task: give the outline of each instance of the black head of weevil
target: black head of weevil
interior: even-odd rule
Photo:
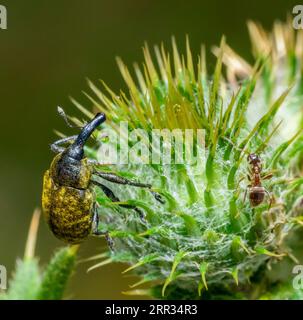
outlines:
[[[98,113],[92,120],[83,127],[78,135],[60,139],[51,145],[51,149],[57,153],[53,160],[49,169],[45,172],[43,185],[42,204],[44,216],[51,230],[56,237],[70,244],[76,244],[82,242],[91,234],[99,235],[104,233],[108,243],[112,248],[112,242],[107,232],[98,232],[98,225],[99,219],[97,208],[95,195],[93,187],[98,186],[111,201],[121,203],[120,206],[135,210],[144,221],[144,214],[139,208],[126,204],[122,204],[119,198],[107,187],[98,181],[94,180],[94,176],[115,183],[149,189],[158,201],[163,203],[161,196],[152,190],[151,185],[129,180],[112,173],[95,170],[96,165],[95,161],[87,159],[84,153],[84,147],[87,141],[92,134],[106,119],[105,113]],[[61,146],[67,143],[71,143],[68,147],[64,148]]]

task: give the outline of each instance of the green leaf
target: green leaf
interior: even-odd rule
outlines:
[[[183,220],[185,225],[186,231],[189,236],[197,237],[201,236],[201,232],[197,222],[195,218],[187,214],[181,213],[180,216]]]
[[[259,254],[268,255],[266,256],[275,257],[282,257],[286,255],[285,253],[279,254],[271,252],[265,248],[260,246],[257,246],[255,249],[255,251]]]
[[[206,273],[208,269],[208,265],[209,266],[207,262],[204,262],[200,264],[200,266],[197,264],[196,264],[200,272],[201,276],[201,282],[203,285],[203,286],[199,286],[198,290],[199,292],[199,296],[201,295],[201,291],[202,287],[204,286],[206,290],[208,290],[208,288],[206,278]]]
[[[156,254],[150,254],[140,259],[140,261],[139,261],[133,265],[124,270],[122,273],[124,273],[128,272],[145,264],[149,263],[158,259],[160,257]]]
[[[39,291],[37,295],[38,299],[43,300],[57,300],[62,299],[68,281],[74,269],[76,260],[77,246],[72,246],[60,249],[54,256],[47,267],[43,274],[41,284]]]
[[[27,259],[17,261],[16,269],[12,279],[9,283],[9,288],[7,293],[0,297],[0,299],[15,300],[32,300],[37,298],[38,292],[40,288],[41,278],[40,276],[38,263],[37,259]]]
[[[177,253],[174,259],[171,271],[169,277],[166,279],[162,289],[162,296],[166,295],[165,294],[165,291],[167,287],[176,277],[177,276],[176,269],[179,264],[184,257],[190,253],[186,252],[181,251]]]

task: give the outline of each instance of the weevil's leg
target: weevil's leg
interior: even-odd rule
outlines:
[[[102,232],[98,230],[99,222],[99,214],[98,214],[96,205],[94,205],[93,223],[93,228],[92,233],[97,236],[102,235],[104,235],[106,240],[107,244],[111,251],[114,251],[114,244],[113,240],[110,236],[108,232],[109,231]]]
[[[165,203],[160,194],[152,190],[151,191],[152,186],[153,185],[139,182],[132,181],[125,178],[117,175],[113,173],[98,171],[96,171],[93,173],[104,179],[111,182],[124,185],[128,185],[142,188],[146,188],[150,190],[150,191],[157,201],[158,201],[163,204]]]
[[[162,204],[165,204],[165,202],[160,194],[156,192],[151,190],[152,191],[150,191],[152,195],[153,195],[156,200]]]
[[[96,171],[93,173],[108,181],[119,184],[125,185],[129,185],[137,187],[146,188],[150,189],[152,187],[151,184],[142,183],[134,181],[131,181],[123,177],[117,175],[111,172],[108,172]]]
[[[101,188],[105,195],[113,202],[120,202],[120,199],[117,197],[115,195],[109,188],[102,184],[94,180],[91,180],[91,182],[100,188]]]
[[[60,139],[50,145],[51,150],[56,153],[60,153],[64,151],[66,149],[60,146],[66,143],[74,141],[77,137],[77,135],[73,135],[75,136],[72,136]]]
[[[101,188],[105,195],[113,202],[121,202],[119,198],[114,194],[112,190],[111,190],[106,186],[96,181],[92,180],[91,182]],[[126,204],[119,204],[119,206],[124,208],[131,209],[135,210],[138,214],[140,218],[143,223],[146,223],[145,218],[145,216],[142,210],[141,210],[135,206]]]
[[[88,159],[88,163],[95,166],[108,166],[113,164],[111,163],[100,163],[96,160],[92,159]]]

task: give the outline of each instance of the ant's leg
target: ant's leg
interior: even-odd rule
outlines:
[[[124,185],[128,185],[143,188],[148,188],[155,198],[158,201],[163,204],[165,203],[160,194],[152,190],[151,191],[152,186],[151,184],[147,184],[133,181],[131,181],[123,177],[117,175],[113,173],[98,171],[96,171],[93,173],[104,179],[111,182]]]
[[[245,192],[243,201],[245,202],[246,200],[247,193],[248,189],[252,186],[250,185],[249,184],[245,190]]]
[[[99,215],[97,211],[96,205],[94,205],[93,222],[93,229],[92,233],[97,236],[100,235],[104,235],[106,240],[107,244],[111,251],[114,251],[114,243],[108,232],[109,231],[102,232],[98,230],[99,222]]]
[[[243,175],[238,181],[236,189],[238,189],[240,184],[244,179]]]
[[[73,135],[75,136],[72,136],[60,139],[50,145],[51,150],[56,153],[60,153],[64,151],[66,149],[60,146],[68,142],[74,141],[77,137],[77,135]]]
[[[262,180],[271,179],[273,177],[273,173],[269,173],[263,176],[261,176]]]
[[[121,202],[119,198],[113,193],[114,192],[104,185],[96,181],[92,180],[91,182],[97,186],[101,188],[105,195],[113,202]],[[127,204],[119,204],[119,206],[124,208],[131,209],[135,210],[138,214],[142,222],[146,223],[144,214],[140,209],[135,206]]]
[[[270,201],[268,209],[269,211],[271,207],[273,202],[273,198],[268,191],[268,190],[265,189],[265,191],[267,195],[268,196]]]

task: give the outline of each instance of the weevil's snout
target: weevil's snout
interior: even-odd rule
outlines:
[[[97,113],[95,116],[84,128],[87,126],[91,125],[93,128],[92,127],[92,132],[100,125],[104,122],[106,121],[106,115],[103,113]]]
[[[76,160],[82,160],[84,155],[83,148],[85,144],[96,128],[104,122],[106,121],[106,115],[103,113],[98,113],[92,120],[83,127],[80,133],[74,143],[68,148],[67,153],[68,156]]]
[[[95,117],[95,118],[99,119],[96,121],[99,121],[99,125],[100,124],[106,121],[106,115],[103,113],[97,113]]]

